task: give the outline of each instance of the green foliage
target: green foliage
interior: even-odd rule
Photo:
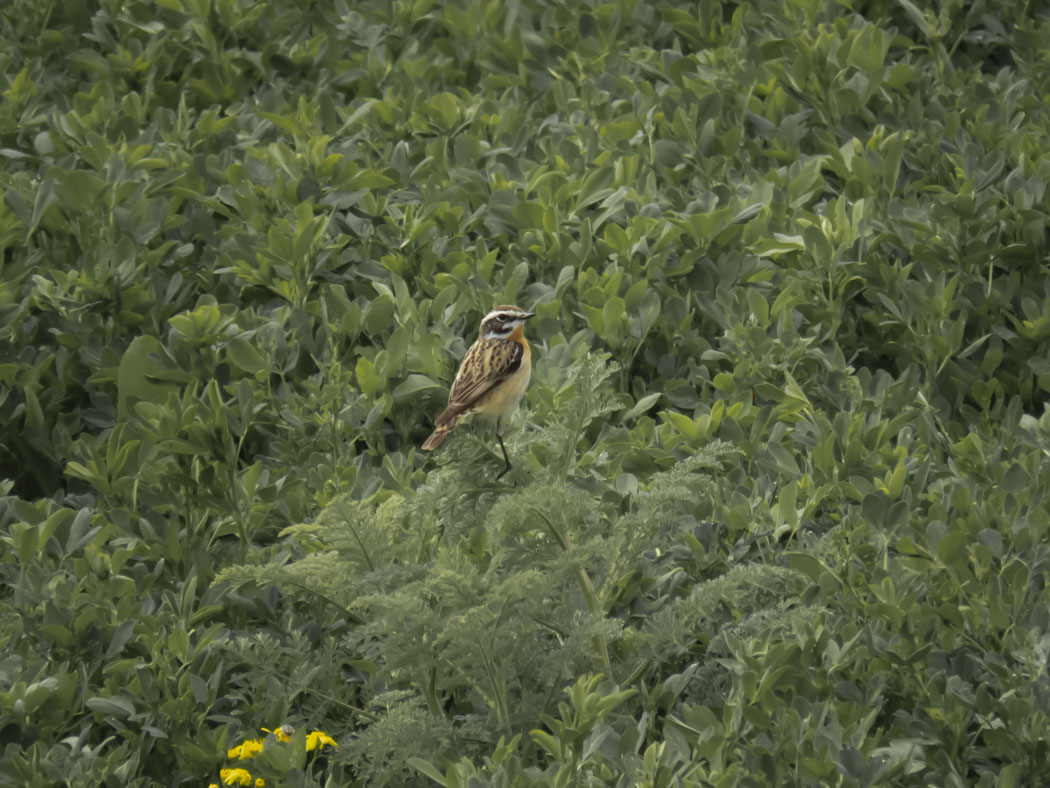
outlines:
[[[329,731],[340,746],[309,762],[303,740],[267,754],[266,775],[293,785],[1024,785],[1041,781],[1047,759],[1047,574],[1050,314],[1046,271],[1050,127],[1045,105],[1050,22],[1033,4],[872,2],[600,2],[178,0],[44,4],[11,0],[0,11],[0,785],[199,785],[215,779],[233,742],[282,725]],[[515,471],[496,481],[501,459],[489,426],[463,423],[435,456],[418,451],[484,311],[500,302],[533,308],[534,381],[506,436]]]
[[[570,468],[581,473],[567,484],[560,465],[535,463],[512,489],[492,482],[480,487],[469,481],[470,458],[456,459],[431,473],[410,497],[393,496],[374,506],[339,499],[324,510],[314,523],[288,530],[305,555],[293,563],[229,569],[219,579],[236,583],[271,582],[309,607],[324,599],[326,620],[354,620],[342,643],[364,674],[364,696],[382,697],[395,690],[425,703],[425,715],[400,701],[377,717],[356,740],[367,762],[380,762],[389,757],[363,748],[368,744],[387,746],[388,729],[401,730],[410,718],[420,726],[430,717],[446,720],[459,753],[502,735],[508,738],[547,711],[559,686],[581,671],[645,672],[654,668],[652,657],[629,643],[645,612],[673,590],[682,567],[662,567],[660,576],[645,551],[674,549],[680,541],[676,518],[708,507],[713,484],[710,474],[729,453],[729,447],[715,442],[667,472],[654,474],[646,485],[598,501],[583,488],[598,478],[610,478],[608,457],[597,468],[573,451]],[[573,395],[560,410],[577,425],[587,425],[605,411],[604,381],[615,373],[591,353],[565,370]],[[528,437],[534,456],[558,455],[566,440],[562,421],[535,427]],[[438,736],[430,756],[449,750],[451,740]],[[722,598],[752,605],[741,594],[725,593]],[[512,452],[522,446],[525,437],[510,438]]]

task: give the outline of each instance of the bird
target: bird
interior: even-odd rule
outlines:
[[[476,413],[496,418],[496,433],[504,458],[506,468],[495,478],[500,479],[512,466],[502,436],[503,420],[511,414],[523,397],[531,376],[531,350],[524,336],[525,322],[536,315],[513,305],[502,305],[492,310],[481,320],[478,337],[463,359],[452,386],[447,407],[436,419],[434,431],[422,445],[423,450],[430,451],[437,448],[465,415]]]

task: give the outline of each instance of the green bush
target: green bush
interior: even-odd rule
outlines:
[[[239,747],[289,723],[297,733],[254,754],[252,777],[295,785],[1025,785],[1040,782],[1047,762],[1049,506],[1050,291],[1046,274],[1050,122],[1045,106],[1050,18],[1030,4],[871,2],[592,2],[131,0],[43,4],[12,0],[0,16],[0,785],[205,785],[222,780]],[[484,312],[501,302],[533,308],[534,381],[506,436],[515,471],[496,481],[502,461],[490,426],[464,423],[435,455],[419,451]],[[325,731],[338,746],[321,747],[306,731]]]

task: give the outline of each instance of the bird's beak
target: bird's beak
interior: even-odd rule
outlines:
[[[537,314],[533,312],[528,312],[523,314],[523,319],[528,319],[533,317]]]

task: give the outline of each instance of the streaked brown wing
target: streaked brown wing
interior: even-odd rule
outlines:
[[[492,388],[515,373],[521,366],[524,350],[519,342],[502,339],[479,339],[469,350],[454,381],[450,395],[448,409],[463,412]]]

